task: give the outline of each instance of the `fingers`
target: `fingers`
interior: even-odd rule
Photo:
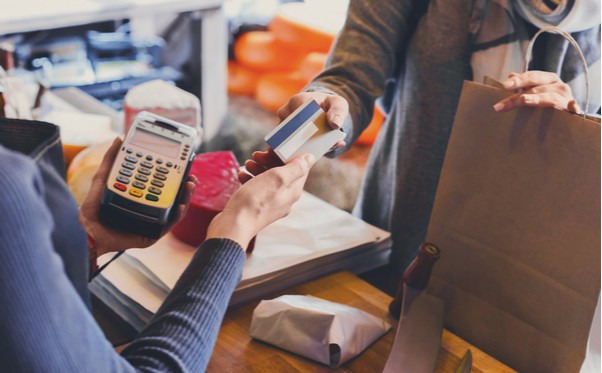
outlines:
[[[312,154],[307,154],[296,157],[287,164],[281,164],[281,166],[271,168],[267,168],[253,161],[249,160],[245,163],[245,167],[248,172],[256,176],[269,172],[270,176],[266,176],[266,178],[271,178],[272,181],[277,181],[283,187],[288,187],[296,180],[306,176],[309,170],[316,160]],[[241,183],[244,184],[254,177],[244,172],[240,172],[238,176]]]
[[[568,102],[563,96],[557,93],[553,92],[548,93],[534,94],[523,94],[520,101],[522,105],[529,106],[548,107],[552,107],[558,109],[563,110],[567,108]]]
[[[251,174],[255,176],[256,176],[266,171],[268,168],[265,167],[252,160],[247,160],[244,165],[246,170]]]
[[[512,90],[524,88],[528,88],[536,86],[547,85],[562,82],[557,74],[549,72],[541,71],[528,71],[523,73],[511,73],[508,79],[502,83],[505,89],[510,89]]]
[[[493,109],[497,112],[505,112],[513,109],[520,106],[520,103],[522,94],[516,94],[502,100],[495,104],[494,103]]]
[[[316,101],[326,113],[326,119],[328,124],[334,129],[341,128],[345,119],[348,115],[349,109],[347,100],[340,96],[323,92],[302,92],[291,97],[290,100],[277,111],[278,117],[283,120],[296,110],[299,107],[312,99]]]
[[[249,180],[254,176],[256,176],[266,171],[266,170],[284,165],[281,159],[275,154],[271,148],[268,148],[267,151],[258,151],[254,152],[252,156],[253,160],[247,160],[244,165],[247,172],[243,172],[239,173],[239,181],[243,184]]]
[[[341,128],[345,119],[348,115],[349,110],[347,101],[340,96],[332,95],[327,95],[322,105],[323,109],[326,111],[326,117],[327,121],[332,128],[335,129]]]
[[[240,182],[249,181],[235,192],[228,202],[224,210],[213,219],[208,230],[207,237],[222,237],[229,238],[245,246],[250,240],[259,231],[272,222],[288,214],[293,204],[300,196],[310,168],[315,161],[314,156],[309,153],[295,158],[283,166],[272,168],[253,178],[239,174]],[[237,224],[242,221],[246,223],[242,225]]]
[[[180,204],[181,208],[183,206],[184,208],[183,213],[179,218],[179,219],[183,218],[186,213],[191,200],[196,188],[196,185],[198,181],[197,177],[193,175],[190,175],[187,182],[186,182],[184,195]]]
[[[290,187],[294,182],[307,176],[310,168],[315,162],[315,157],[311,154],[306,154],[296,157],[287,164],[281,167],[271,169],[267,172],[276,174],[276,177],[282,185],[284,187]]]
[[[238,178],[241,184],[244,184],[253,178],[253,176],[245,172],[242,172],[242,171],[238,173]]]
[[[349,112],[349,107],[347,102],[343,97],[325,92],[302,92],[291,97],[288,102],[279,109],[277,113],[278,117],[283,120],[301,106],[310,100],[315,100],[326,113],[326,120],[330,127],[334,129],[341,128]],[[241,183],[244,184],[256,176],[264,173],[268,170],[284,165],[278,156],[270,149],[265,152],[255,152],[252,156],[252,160],[247,160],[244,165],[247,172],[241,172],[238,176]],[[341,140],[334,145],[332,149],[340,148],[345,146],[345,142]],[[312,166],[315,161],[315,159],[311,161]]]
[[[557,74],[549,72],[539,71],[529,71],[521,74],[515,73],[511,73],[508,80],[502,83],[506,89],[522,89],[523,91],[509,97],[497,103],[492,107],[499,112],[503,112],[511,110],[521,106],[540,107],[547,107],[574,112],[578,112],[580,110],[574,101],[570,87],[559,78]]]
[[[560,110],[572,111],[569,108],[569,101],[561,94],[554,92],[543,92],[545,93],[535,94],[522,93],[511,96],[497,103],[493,106],[494,110],[501,112],[505,112],[521,106],[540,107],[545,107],[554,108]]]
[[[106,179],[107,179],[116,156],[122,143],[121,139],[118,136],[113,142],[110,148],[106,152],[100,165],[98,170],[93,179],[93,183],[101,181],[104,183]]]
[[[284,105],[277,110],[277,115],[281,122],[283,120],[291,114],[294,111],[289,108],[289,104],[288,103]]]
[[[253,153],[252,157],[254,161],[262,165],[263,167],[270,168],[276,167],[284,165],[282,161],[270,147],[265,152],[257,151]]]
[[[181,203],[177,206],[177,210],[176,217],[173,221],[169,223],[167,230],[170,230],[185,217],[191,200],[195,190],[198,181],[197,177],[193,175],[189,175],[188,179],[185,185],[185,192],[181,200]]]
[[[346,142],[344,140],[340,140],[332,147],[331,151],[332,150],[345,147],[346,146]]]
[[[312,99],[311,94],[303,92],[295,95],[290,98],[288,102],[279,109],[278,108],[277,115],[281,121],[287,117],[299,107],[308,101]]]
[[[170,225],[169,230],[176,224],[182,220],[186,215],[189,205],[191,199],[194,193],[196,186],[197,179],[193,176],[190,176],[194,178],[193,182],[189,177],[189,181],[186,182],[185,191],[182,201],[178,206],[176,218]]]
[[[570,112],[578,114],[582,113],[582,112],[579,105],[577,104],[576,100],[572,99],[574,100],[570,100],[567,106],[567,110]]]

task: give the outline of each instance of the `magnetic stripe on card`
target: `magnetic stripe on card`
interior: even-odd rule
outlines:
[[[315,101],[310,101],[308,105],[304,108],[294,117],[272,136],[268,139],[266,139],[267,143],[274,149],[278,147],[302,125],[313,116],[320,107]]]

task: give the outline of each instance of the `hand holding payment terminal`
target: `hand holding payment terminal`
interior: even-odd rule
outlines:
[[[148,112],[143,111],[137,115],[127,134],[111,169],[101,203],[100,220],[112,228],[152,238],[159,238],[165,231],[169,223],[175,219],[179,202],[184,191],[189,169],[195,154],[193,148],[198,132],[193,128]]]

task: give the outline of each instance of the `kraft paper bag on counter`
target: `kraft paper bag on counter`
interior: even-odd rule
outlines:
[[[443,254],[431,277],[429,292],[445,301],[446,312],[445,327],[502,362],[521,372],[578,372],[585,356],[588,334],[600,291],[600,124],[585,117],[557,110],[525,107],[499,114],[491,106],[510,94],[506,91],[472,82],[465,82],[448,146],[426,239],[442,248]]]
[[[356,308],[309,296],[291,295],[285,295],[274,299],[261,301],[254,311],[250,328],[250,335],[254,338],[327,365],[333,368],[342,364],[359,354],[389,330],[391,326],[383,320]]]

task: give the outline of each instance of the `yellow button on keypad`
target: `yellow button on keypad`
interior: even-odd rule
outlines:
[[[130,189],[129,194],[136,197],[142,197],[143,193],[141,190],[137,189]]]

